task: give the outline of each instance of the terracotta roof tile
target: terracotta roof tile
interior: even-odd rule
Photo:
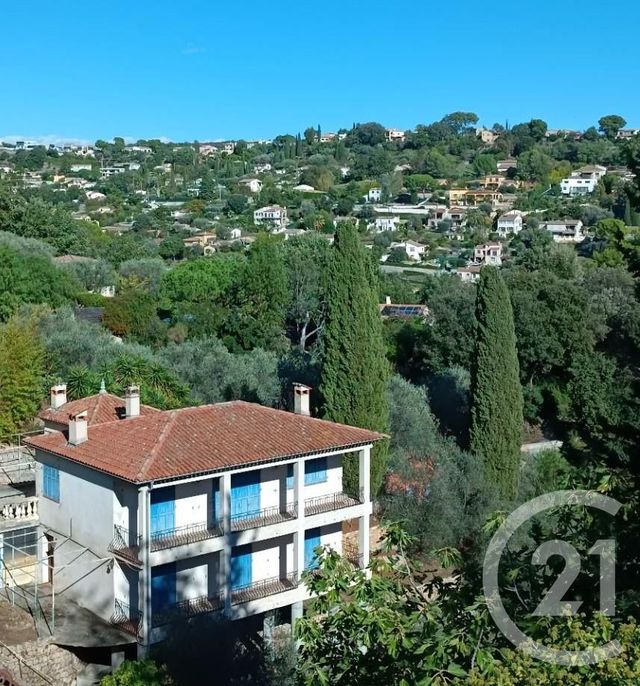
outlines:
[[[158,411],[138,417],[90,426],[86,443],[71,446],[62,432],[54,432],[30,438],[29,444],[39,449],[74,461],[132,482],[139,483],[187,476],[193,474],[220,471],[234,467],[333,450],[345,449],[385,439],[384,434],[239,401],[168,411]]]
[[[95,395],[68,402],[57,409],[45,408],[37,415],[44,420],[67,426],[69,422],[69,416],[85,410],[88,412],[88,426],[111,422],[125,417],[125,401],[120,397],[107,393],[100,393]],[[155,408],[141,404],[140,411],[143,416],[160,411]]]

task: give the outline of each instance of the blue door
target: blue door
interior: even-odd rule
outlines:
[[[250,585],[252,581],[252,558],[250,545],[245,545],[233,549],[231,559],[231,585],[233,591]]]
[[[260,471],[239,474],[232,477],[231,501],[231,518],[237,518],[256,516],[260,510]]]
[[[155,534],[166,531],[173,530],[175,526],[175,487],[167,487],[160,489],[151,491],[151,534]]]
[[[213,483],[213,487],[212,496],[213,498],[212,513],[213,525],[220,525],[222,517],[221,498],[220,479],[216,479]]]
[[[152,611],[159,611],[176,603],[176,567],[175,563],[171,563],[152,568],[152,578],[151,582],[152,590]]]
[[[315,555],[315,549],[321,545],[321,539],[320,528],[314,528],[305,532],[305,540],[304,559],[305,569],[315,569],[320,565]]]

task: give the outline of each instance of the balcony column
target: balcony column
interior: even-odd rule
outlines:
[[[363,514],[358,520],[359,546],[359,553],[362,557],[362,567],[365,568],[369,565],[370,551],[370,516],[372,509],[370,489],[370,457],[371,447],[366,445],[359,453],[359,492],[360,498],[363,504]]]
[[[231,543],[231,475],[228,471],[222,474],[220,481],[220,495],[221,513],[223,537],[223,548],[220,554],[219,587],[224,597],[224,611],[227,616],[231,614],[232,598],[231,557],[232,548]]]
[[[142,565],[138,578],[139,587],[138,596],[139,610],[142,614],[142,642],[145,647],[150,646],[150,633],[152,624],[151,611],[151,575],[149,539],[150,525],[150,494],[148,486],[142,486],[138,493],[138,531],[140,538],[140,548],[139,552]]]
[[[294,535],[294,562],[297,582],[299,582],[304,569],[305,529],[304,485],[304,459],[299,459],[294,464],[294,498],[297,513],[296,528]]]

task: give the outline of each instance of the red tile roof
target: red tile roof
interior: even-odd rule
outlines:
[[[76,446],[70,445],[62,432],[54,432],[33,437],[28,441],[31,446],[135,483],[139,483],[187,476],[326,451],[347,449],[381,440],[386,437],[379,433],[239,401],[168,411],[157,411],[148,415],[91,426],[88,432],[88,441]]]
[[[47,408],[41,411],[38,416],[44,420],[67,426],[69,422],[69,417],[87,409],[88,415],[87,421],[89,426],[111,422],[125,417],[125,401],[120,397],[107,393],[100,393],[95,395],[68,402],[57,409]],[[160,411],[155,408],[141,404],[140,411],[143,416]]]

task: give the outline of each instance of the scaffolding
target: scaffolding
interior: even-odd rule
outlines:
[[[41,434],[43,430],[38,430],[0,437],[0,484],[9,486],[31,482],[35,480],[36,463],[32,449],[24,443],[25,438]]]

